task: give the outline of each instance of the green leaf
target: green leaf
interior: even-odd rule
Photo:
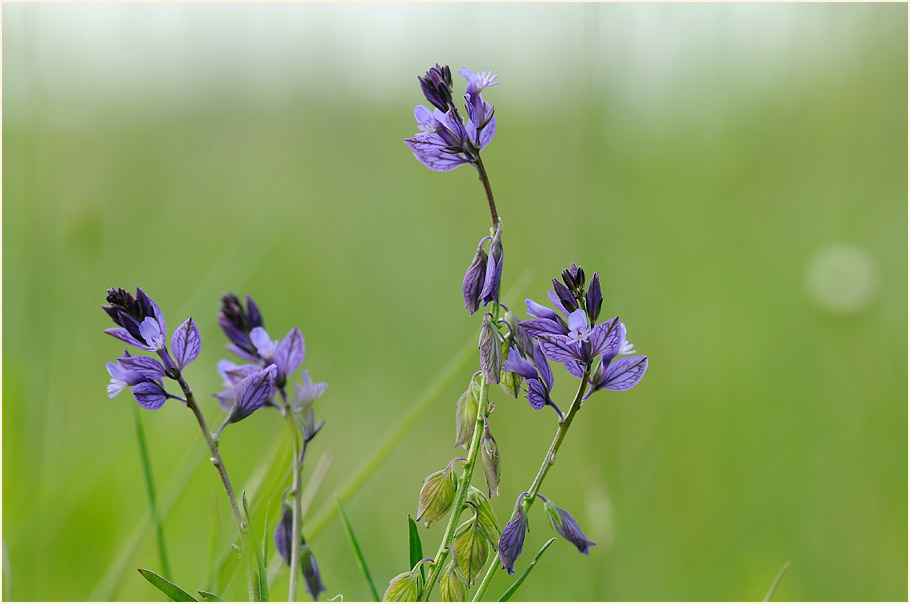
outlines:
[[[254,534],[252,528],[252,523],[245,491],[242,491],[242,502],[248,530],[250,534],[248,541],[251,544],[255,554],[255,559],[257,567],[255,591],[253,597],[255,601],[261,601],[265,602],[269,601],[268,575],[264,564],[263,553],[257,546]]]
[[[545,543],[525,570],[513,584],[506,591],[499,599],[498,601],[503,602],[508,601],[521,585],[533,569],[543,554],[556,539],[552,538]]]
[[[381,599],[370,574],[365,560],[362,553],[343,505],[340,498],[336,497],[336,502],[342,517],[343,523],[352,548],[359,567],[367,581],[375,601],[380,601]]]
[[[153,572],[145,569],[138,569],[138,572],[148,581],[172,601],[178,602],[183,601],[183,602],[196,601],[191,595],[176,585]]]
[[[204,601],[213,602],[223,602],[224,600],[218,596],[212,593],[201,590],[196,590],[202,597]]]
[[[408,518],[409,528],[409,565],[412,569],[423,557],[422,546],[417,525],[413,518],[409,514]],[[424,572],[422,565],[421,567],[421,572]]]

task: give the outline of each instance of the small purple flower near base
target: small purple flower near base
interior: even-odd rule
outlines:
[[[469,310],[471,315],[479,309],[483,303],[483,297],[481,293],[484,289],[488,259],[488,256],[483,247],[484,243],[492,238],[488,236],[481,239],[479,243],[473,259],[465,274],[463,281],[463,296],[465,303],[465,308]]]
[[[589,554],[589,548],[597,544],[585,536],[577,522],[571,514],[565,510],[557,506],[547,498],[539,494],[537,495],[544,501],[544,508],[552,527],[558,534],[571,543],[577,548],[579,552],[585,555]]]
[[[525,491],[517,499],[513,516],[503,529],[498,545],[499,557],[502,566],[510,575],[515,573],[514,564],[522,552],[525,535],[528,529],[526,513],[521,501],[529,494]]]
[[[275,365],[270,365],[266,368],[261,369],[240,380],[231,388],[215,395],[219,401],[219,406],[225,411],[230,413],[224,424],[239,422],[266,404],[270,398],[272,387],[272,382],[277,372]]]
[[[276,549],[285,563],[289,568],[291,563],[292,545],[294,539],[293,528],[293,513],[290,505],[284,503],[282,507],[282,515],[276,527],[274,534],[274,541]],[[300,569],[307,585],[307,590],[316,602],[320,593],[326,590],[325,586],[321,583],[321,578],[315,558],[305,539],[300,537]]]

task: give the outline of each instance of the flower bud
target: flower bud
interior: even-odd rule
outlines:
[[[401,602],[416,602],[419,596],[421,584],[421,578],[419,570],[416,567],[414,570],[404,573],[398,575],[389,581],[389,585],[383,596],[382,601]]]
[[[481,369],[484,376],[489,384],[495,384],[499,383],[502,364],[502,347],[503,339],[501,334],[497,328],[492,323],[490,313],[484,313],[483,322],[478,345],[480,352],[480,359]]]
[[[527,517],[522,502],[527,493],[522,493],[517,499],[514,513],[512,518],[503,529],[499,543],[499,557],[503,567],[510,575],[515,573],[514,566],[515,562],[522,552],[525,535],[527,531]]]
[[[314,602],[318,600],[319,593],[327,591],[321,580],[321,577],[314,557],[310,548],[306,542],[303,542],[300,549],[300,559],[301,569],[307,586],[307,590],[312,597]]]
[[[463,296],[466,308],[472,314],[478,310],[482,302],[482,298],[481,293],[484,286],[486,275],[486,268],[488,261],[488,257],[483,248],[483,244],[490,237],[484,237],[480,242],[474,257],[464,276],[463,283]]]
[[[580,553],[588,555],[588,548],[597,544],[585,536],[577,522],[571,514],[565,510],[560,508],[554,504],[548,499],[541,495],[537,495],[544,501],[544,509],[552,526],[557,533],[576,547]]]
[[[481,459],[484,475],[488,490],[488,497],[492,498],[493,496],[497,495],[501,472],[499,452],[498,447],[489,427],[486,417],[484,417],[484,430],[480,444],[481,452]]]
[[[484,305],[490,302],[499,302],[499,295],[501,276],[503,268],[503,248],[501,240],[501,223],[497,228],[490,245],[484,285],[482,290],[480,296]]]
[[[434,473],[425,478],[419,496],[417,516],[417,521],[426,523],[427,528],[448,512],[454,502],[457,486],[453,470],[454,462],[462,458],[456,458],[443,470]]]
[[[592,324],[595,323],[600,313],[603,300],[598,272],[595,272],[592,278],[586,294],[587,313]]]
[[[456,403],[455,419],[456,427],[456,441],[454,446],[462,446],[467,447],[473,437],[474,432],[476,425],[479,403],[474,394],[474,390],[473,386],[469,386]]]

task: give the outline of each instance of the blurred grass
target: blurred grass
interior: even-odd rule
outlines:
[[[602,273],[606,312],[621,315],[638,350],[652,359],[648,377],[633,392],[593,397],[578,420],[543,491],[574,514],[598,544],[587,559],[558,541],[521,590],[539,600],[733,600],[761,598],[785,559],[793,562],[776,600],[905,600],[907,596],[907,137],[907,8],[897,6],[818,8],[849,11],[864,33],[845,55],[836,26],[815,39],[813,50],[832,57],[820,65],[796,57],[761,74],[761,85],[726,81],[712,62],[649,113],[630,105],[614,73],[587,56],[597,82],[584,90],[543,91],[547,104],[528,104],[507,82],[504,51],[485,41],[482,67],[497,69],[504,84],[490,91],[500,128],[485,157],[505,223],[506,283],[532,269],[531,297],[543,300],[548,279],[571,261]],[[3,528],[17,600],[86,599],[114,561],[129,571],[113,593],[119,600],[154,599],[158,594],[131,570],[156,564],[153,539],[124,561],[113,558],[147,514],[128,397],[106,400],[104,366],[122,347],[100,332],[109,325],[99,308],[107,286],[143,287],[158,300],[172,329],[191,314],[202,331],[203,351],[187,377],[199,395],[219,389],[214,363],[224,355],[215,319],[220,293],[253,293],[274,337],[299,324],[307,340],[306,370],[332,385],[319,407],[327,422],[313,452],[330,451],[335,461],[313,503],[319,509],[478,326],[463,313],[459,280],[487,226],[482,190],[467,167],[442,176],[421,168],[400,141],[414,130],[409,107],[419,100],[410,65],[437,61],[434,52],[416,48],[400,61],[407,85],[396,102],[363,96],[331,102],[309,81],[263,104],[215,87],[201,89],[201,101],[151,111],[126,103],[96,109],[75,122],[64,119],[69,98],[46,91],[32,71],[37,43],[3,21],[3,89],[29,101],[3,107]],[[408,560],[405,516],[414,509],[421,478],[451,459],[452,407],[471,374],[467,370],[347,506],[377,584],[404,570]],[[869,251],[880,266],[879,296],[858,314],[830,316],[806,297],[803,277],[812,251],[841,239]],[[205,589],[212,492],[219,489],[216,472],[201,462],[167,516],[164,528],[177,585]],[[500,394],[492,426],[504,459],[499,518],[531,479],[552,435],[552,419]],[[161,491],[199,437],[185,408],[168,405],[143,417],[155,475]],[[246,487],[283,430],[277,415],[263,412],[224,432],[222,451],[238,488]],[[365,600],[368,595],[337,519],[311,542],[331,596]],[[284,465],[265,476],[253,521],[276,517]],[[527,548],[535,552],[549,535],[542,515],[532,516]],[[220,548],[229,546],[228,509],[219,496]],[[500,574],[487,593],[501,594],[511,582]],[[272,593],[286,594],[287,573],[283,569]],[[243,597],[242,580],[220,596]],[[441,528],[424,532],[424,543],[437,543]],[[719,111],[692,111],[701,99]],[[203,402],[210,417],[219,413],[212,400]],[[553,23],[553,36],[574,36]]]

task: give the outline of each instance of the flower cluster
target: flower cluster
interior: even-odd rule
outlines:
[[[480,151],[488,145],[495,134],[496,124],[493,107],[483,99],[481,92],[485,88],[497,85],[497,76],[488,72],[475,73],[465,68],[457,71],[467,79],[465,107],[468,117],[467,122],[463,121],[452,98],[452,75],[448,66],[441,67],[437,64],[423,76],[418,78],[425,97],[434,107],[432,111],[424,105],[418,105],[413,112],[421,132],[404,140],[417,159],[430,169],[441,172],[448,171],[465,164],[475,164],[479,161]]]
[[[168,398],[183,400],[165,389],[163,378],[181,381],[181,372],[198,356],[201,346],[199,331],[193,319],[189,318],[176,329],[171,338],[170,352],[166,345],[167,330],[163,315],[156,302],[141,289],[137,287],[135,296],[121,288],[110,288],[106,298],[109,306],[101,306],[118,327],[108,328],[105,332],[145,352],[155,353],[161,361],[145,356],[131,356],[127,351],[113,363],[107,363],[107,370],[111,377],[107,390],[110,399],[129,387],[136,403],[149,410],[160,409]]]

